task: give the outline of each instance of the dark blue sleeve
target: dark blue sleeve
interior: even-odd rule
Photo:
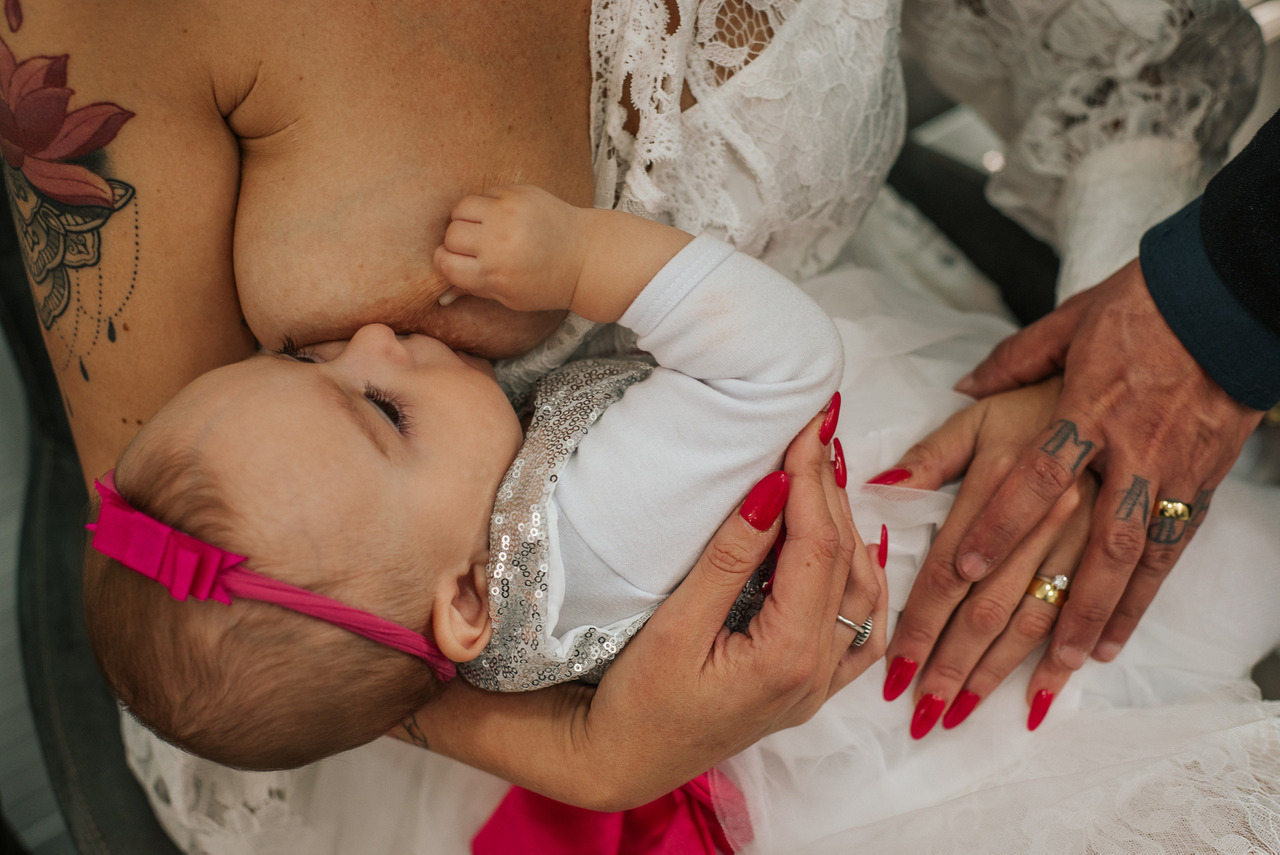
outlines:
[[[1145,280],[1155,302],[1170,327],[1203,368],[1234,400],[1263,411],[1280,402],[1280,113],[1265,125],[1251,144],[1217,174],[1202,197],[1147,232],[1141,243],[1140,260]]]

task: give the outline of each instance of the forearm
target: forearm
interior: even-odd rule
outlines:
[[[443,694],[390,733],[394,737],[490,773],[531,790],[566,803],[598,810],[621,810],[643,804],[681,785],[704,769],[665,768],[654,755],[654,762],[635,762],[636,752],[619,743],[602,743],[591,738],[593,687],[578,683],[563,684],[532,692],[491,694],[459,680],[452,682]]]
[[[585,249],[572,301],[568,308],[578,315],[600,323],[616,322],[658,272],[692,240],[693,236],[683,231],[624,212],[599,209],[579,209],[585,241]]]

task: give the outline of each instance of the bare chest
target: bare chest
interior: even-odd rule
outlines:
[[[249,91],[227,120],[241,142],[241,177],[234,238],[234,269],[244,316],[259,339],[270,344],[286,334],[303,343],[347,336],[362,324],[377,321],[446,338],[460,347],[483,340],[499,351],[512,320],[482,305],[442,312],[435,302],[446,286],[434,272],[430,258],[443,237],[451,207],[462,195],[503,183],[536,183],[578,204],[590,204],[593,186],[589,132],[590,72],[586,2],[484,2],[346,5],[327,16],[270,16],[258,22],[256,50],[261,59]]]

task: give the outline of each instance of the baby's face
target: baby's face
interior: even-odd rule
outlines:
[[[519,422],[484,360],[455,352],[437,340],[421,335],[399,336],[383,325],[363,326],[348,342],[330,342],[287,355],[262,355],[212,372],[191,386],[188,418],[199,420],[190,433],[228,486],[255,512],[250,518],[271,519],[266,533],[291,532],[296,543],[273,543],[267,553],[283,546],[294,559],[310,554],[318,565],[373,545],[397,560],[426,559],[443,568],[483,555],[487,548],[488,519],[499,482],[515,456],[522,438]]]

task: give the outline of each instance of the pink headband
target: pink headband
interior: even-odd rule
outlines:
[[[456,667],[429,639],[400,625],[316,593],[264,576],[243,565],[245,558],[174,529],[129,505],[114,487],[113,471],[94,484],[103,502],[97,523],[85,526],[93,532],[92,545],[96,551],[164,585],[175,599],[211,599],[230,605],[231,596],[271,603],[318,619],[424,660],[444,683],[456,676]]]

